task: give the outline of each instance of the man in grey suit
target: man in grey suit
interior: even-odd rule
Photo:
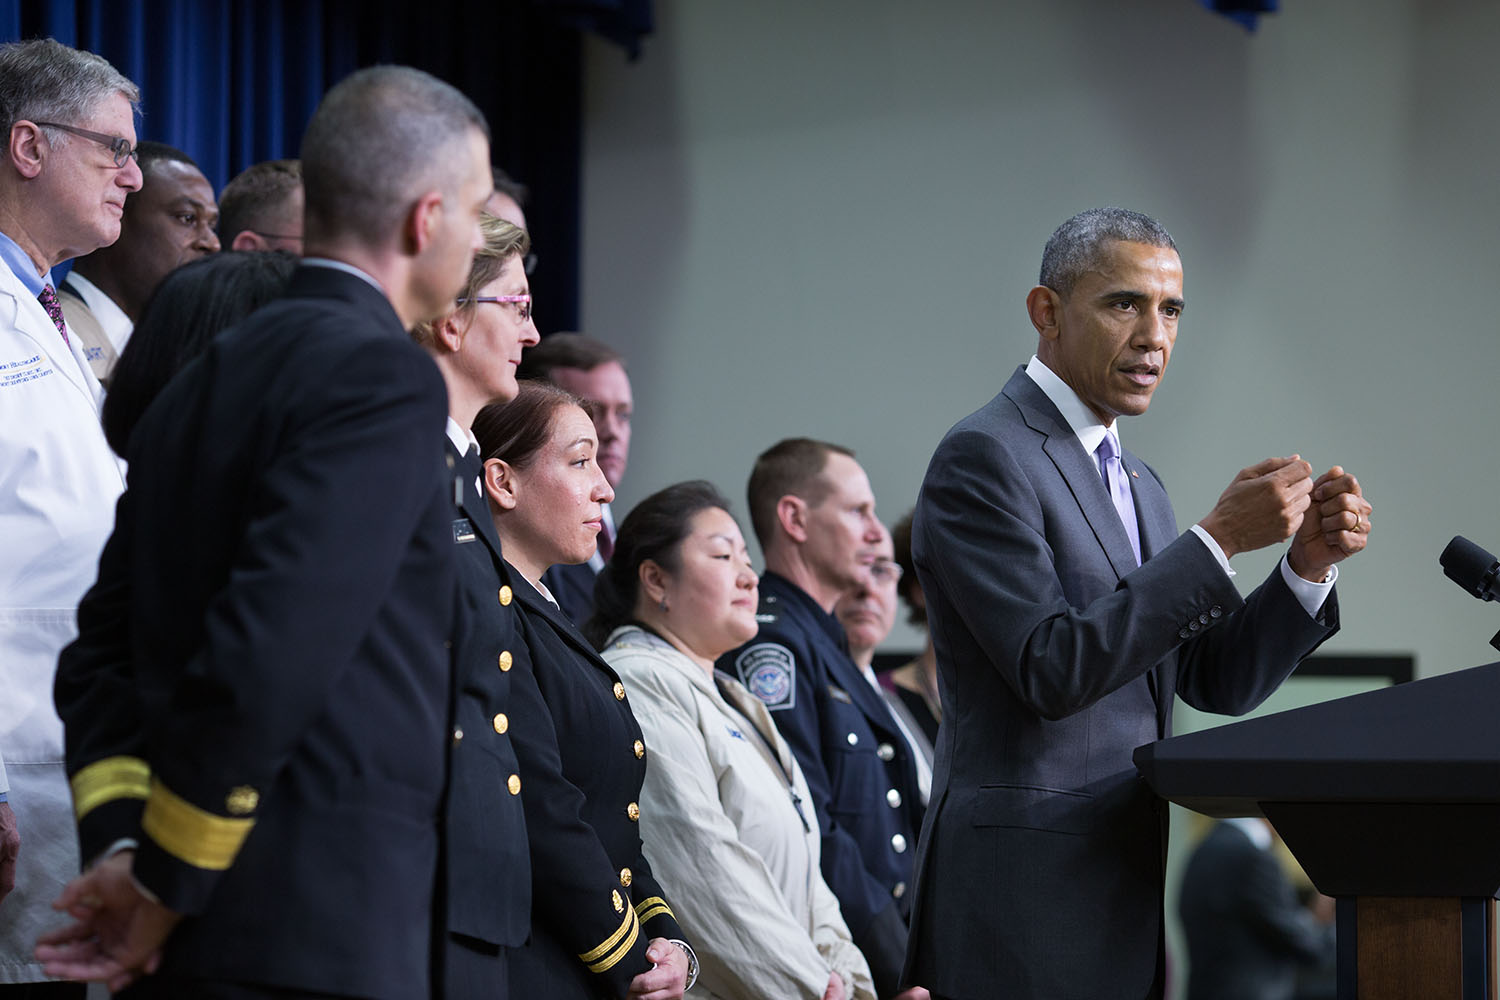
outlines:
[[[1119,446],[1117,416],[1144,414],[1168,363],[1183,306],[1182,267],[1170,235],[1152,219],[1121,209],[1096,209],[1064,222],[1046,246],[1039,285],[1027,295],[1028,314],[1039,335],[1037,354],[989,404],[957,424],[938,446],[915,511],[914,556],[934,636],[943,713],[933,793],[917,856],[918,889],[905,976],[952,1000],[1161,997],[1163,988],[1162,889],[1167,811],[1137,776],[1130,760],[1135,747],[1168,735],[1173,694],[1206,711],[1239,714],[1257,705],[1338,626],[1334,564],[1366,546],[1371,508],[1354,478],[1336,466],[1314,481],[1301,457],[1267,459],[1238,473],[1209,514],[1180,536],[1164,488],[1153,470]],[[1289,539],[1292,545],[1268,579],[1246,599],[1231,580],[1230,557]]]

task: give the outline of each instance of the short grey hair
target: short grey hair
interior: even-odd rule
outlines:
[[[396,232],[415,198],[428,189],[453,190],[462,175],[464,161],[451,147],[475,128],[489,138],[489,128],[482,112],[456,88],[420,70],[399,66],[377,66],[352,73],[327,93],[309,123],[301,149],[308,240],[331,236],[355,236],[373,243],[383,243]]]
[[[1069,295],[1078,279],[1097,264],[1106,246],[1114,242],[1131,242],[1178,251],[1171,237],[1157,221],[1141,213],[1117,207],[1105,207],[1086,210],[1067,220],[1052,234],[1044,250],[1038,283],[1065,297]]]
[[[50,38],[0,44],[0,133],[8,139],[17,121],[48,121],[71,125],[90,116],[107,97],[120,93],[130,102],[133,112],[139,110],[139,88],[101,56],[64,45]],[[64,131],[48,129],[49,141],[64,146],[70,137]]]

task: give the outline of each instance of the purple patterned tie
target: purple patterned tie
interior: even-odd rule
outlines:
[[[1138,521],[1134,508],[1129,478],[1122,466],[1117,438],[1111,429],[1100,443],[1096,452],[1101,473],[1117,512],[1128,536],[1138,566],[1141,561]]]
[[[66,346],[71,347],[67,332],[63,313],[57,293],[50,284],[45,284],[38,296],[38,299],[54,323]]]

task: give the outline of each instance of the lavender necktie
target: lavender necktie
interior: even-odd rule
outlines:
[[[38,295],[38,299],[45,310],[54,323],[65,343],[70,349],[70,342],[67,332],[63,313],[59,299],[55,290],[50,284],[45,284],[42,290]]]
[[[1137,565],[1141,563],[1141,554],[1137,516],[1134,508],[1129,478],[1120,461],[1120,449],[1114,432],[1110,429],[1099,445],[1096,452],[1101,474],[1130,541]]]

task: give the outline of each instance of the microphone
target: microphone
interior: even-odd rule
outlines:
[[[1440,557],[1440,563],[1446,576],[1472,595],[1482,600],[1500,600],[1500,560],[1494,555],[1463,536],[1455,536],[1444,549]]]

